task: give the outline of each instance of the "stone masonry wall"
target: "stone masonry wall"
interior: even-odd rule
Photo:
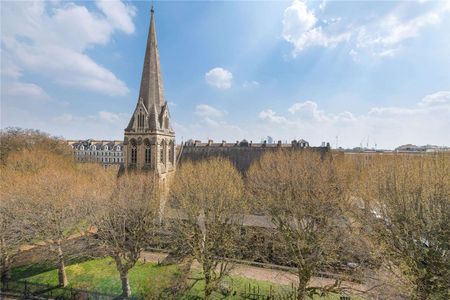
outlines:
[[[328,147],[318,147],[300,146],[294,143],[290,144],[259,144],[243,143],[243,142],[234,144],[218,143],[186,143],[178,148],[179,162],[182,165],[184,161],[196,161],[208,158],[209,157],[224,157],[230,159],[239,171],[245,174],[253,162],[258,160],[262,155],[268,151],[276,151],[280,149],[283,149],[291,151],[303,151],[306,149],[317,151],[323,154],[327,153],[331,149]]]

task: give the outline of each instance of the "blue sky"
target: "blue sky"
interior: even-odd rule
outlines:
[[[289,141],[303,137],[315,146],[326,140],[334,146],[353,147],[361,144],[379,148],[392,148],[405,143],[450,145],[450,4],[444,1],[349,1],[282,1],[248,2],[156,1],[155,6],[156,25],[165,91],[178,141],[190,139],[235,141],[245,139],[258,142],[270,135],[275,140]],[[136,104],[149,21],[150,2],[81,2],[53,1],[47,2],[1,1],[1,127],[14,126],[39,129],[69,139],[89,138],[104,139],[123,139],[123,131]]]

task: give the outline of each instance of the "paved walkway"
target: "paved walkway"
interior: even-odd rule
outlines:
[[[290,272],[286,271],[273,269],[254,266],[239,263],[234,265],[234,266],[230,273],[234,276],[238,276],[256,280],[270,282],[276,284],[288,285],[292,284],[296,285],[298,281],[296,275]],[[157,263],[163,261],[168,255],[167,253],[157,252],[142,252],[142,259],[144,259],[148,262],[153,262]],[[310,286],[321,286],[332,285],[335,281],[329,278],[313,277],[310,282]],[[364,285],[350,282],[343,282],[341,286],[344,287],[357,290],[363,290],[368,289]],[[192,265],[192,269],[201,269],[200,264],[195,260]]]

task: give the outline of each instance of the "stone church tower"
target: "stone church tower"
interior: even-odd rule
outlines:
[[[124,166],[126,171],[137,170],[153,170],[160,178],[163,181],[175,171],[176,156],[175,137],[175,133],[171,127],[170,116],[167,103],[164,98],[163,87],[158,50],[154,17],[154,11],[152,7],[151,12],[151,17],[141,80],[139,96],[136,107],[124,134]]]

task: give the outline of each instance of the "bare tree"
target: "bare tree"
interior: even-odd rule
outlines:
[[[126,298],[131,297],[131,290],[128,275],[129,270],[136,264],[144,248],[157,234],[160,222],[159,207],[160,200],[159,183],[156,178],[150,174],[128,174],[119,178],[111,196],[107,200],[107,202],[99,203],[94,207],[95,215],[93,224],[98,228],[96,235],[101,246],[114,260],[122,282],[122,296]]]
[[[0,246],[1,280],[4,285],[11,279],[11,267],[20,251],[20,246],[30,242],[33,237],[32,231],[28,227],[24,218],[24,208],[15,197],[10,197],[9,191],[11,190],[16,178],[12,178],[15,174],[9,174],[6,167],[2,166],[0,168]]]
[[[0,164],[4,164],[9,154],[19,152],[26,149],[30,150],[39,148],[48,150],[56,154],[60,154],[69,157],[72,155],[72,148],[61,138],[53,137],[46,133],[33,129],[24,129],[16,127],[9,127],[4,129],[0,130]]]
[[[295,266],[298,279],[298,300],[314,294],[335,290],[340,286],[338,280],[334,285],[326,287],[307,286],[311,278],[317,271],[326,266],[330,267],[337,259],[337,252],[340,240],[339,236],[345,227],[345,221],[343,208],[346,202],[345,184],[338,172],[330,156],[321,157],[319,153],[307,151],[279,151],[272,153],[267,153],[260,160],[251,167],[248,173],[248,185],[254,200],[254,206],[270,217],[276,228],[276,234],[274,238],[275,247],[280,248],[280,254],[285,264]]]
[[[240,175],[229,160],[218,158],[201,161],[196,163],[186,161],[177,171],[176,177],[170,191],[171,217],[169,221],[173,223],[172,230],[174,234],[173,243],[175,250],[191,256],[199,262],[202,268],[202,277],[197,279],[204,279],[205,283],[204,293],[205,299],[209,299],[218,288],[224,277],[228,275],[232,265],[226,258],[235,257],[239,254],[239,245],[238,241],[242,224],[242,218],[245,208],[242,196],[243,183]]]
[[[450,155],[441,153],[420,156],[398,155],[391,157],[379,157],[369,170],[368,175],[370,179],[359,183],[365,188],[360,190],[360,197],[364,208],[356,211],[362,223],[367,227],[366,233],[378,247],[384,261],[392,270],[397,270],[401,272],[409,287],[409,297],[413,299],[444,299],[450,297],[449,291],[450,281],[450,254],[449,250],[450,232]]]
[[[8,188],[2,191],[2,195],[7,202],[14,206],[16,210],[20,210],[21,222],[17,224],[33,234],[34,241],[45,241],[49,243],[50,249],[58,256],[58,277],[60,286],[66,286],[68,282],[65,270],[65,258],[63,250],[63,244],[72,237],[86,231],[89,227],[86,222],[87,212],[87,203],[97,191],[92,188],[93,177],[98,178],[107,174],[100,166],[96,166],[89,170],[84,166],[76,165],[71,158],[64,155],[54,153],[46,149],[27,149],[10,154],[8,157],[5,169],[6,184]]]

